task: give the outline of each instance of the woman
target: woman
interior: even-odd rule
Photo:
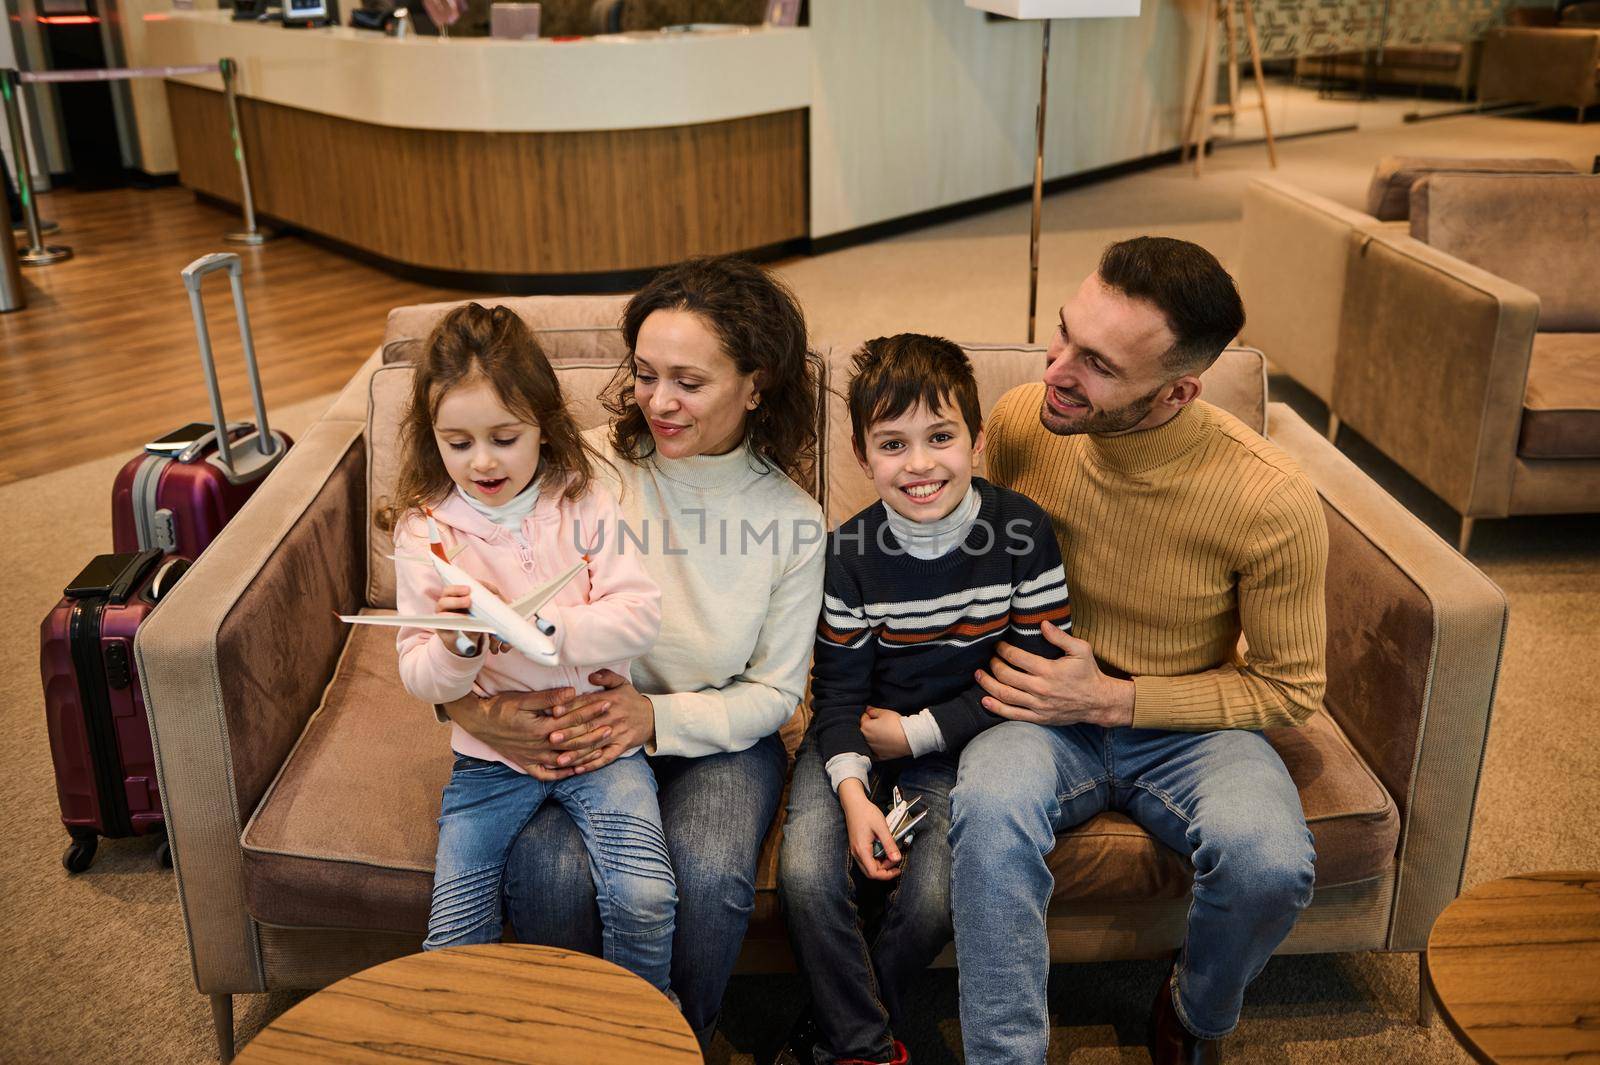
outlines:
[[[662,633],[653,651],[634,661],[631,680],[605,671],[594,677],[606,690],[573,699],[570,690],[456,702],[448,712],[468,732],[546,777],[597,768],[633,746],[645,745],[658,782],[661,814],[679,895],[671,983],[703,1047],[708,1046],[754,902],[757,853],[777,810],[788,762],[777,732],[802,699],[822,593],[824,525],[820,507],[796,482],[809,483],[816,456],[817,364],[807,347],[804,318],[793,295],[758,268],[731,258],[693,260],[666,270],[628,303],[621,327],[630,353],[606,399],[614,422],[586,435],[610,464],[625,528],[604,532],[642,542],[644,568],[662,589]],[[599,953],[600,928],[585,850],[568,814],[553,805],[529,822],[507,864],[504,884],[517,939]]]

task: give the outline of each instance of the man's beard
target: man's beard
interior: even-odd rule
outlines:
[[[1073,420],[1063,417],[1050,406],[1048,394],[1042,402],[1039,416],[1042,426],[1055,435],[1071,435],[1084,433],[1109,434],[1125,432],[1137,426],[1152,410],[1161,391],[1160,387],[1150,393],[1119,408],[1102,410],[1090,407],[1085,415]]]

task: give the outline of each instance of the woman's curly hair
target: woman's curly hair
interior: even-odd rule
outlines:
[[[637,462],[653,453],[654,445],[647,418],[634,399],[635,353],[639,332],[647,317],[659,310],[685,310],[699,316],[717,337],[723,352],[743,375],[755,375],[762,402],[747,416],[745,438],[758,460],[785,473],[800,486],[810,486],[816,467],[820,358],[808,348],[806,324],[798,301],[788,287],[759,267],[733,256],[694,258],[666,268],[630,300],[623,313],[622,330],[628,354],[602,399],[612,417],[611,442],[619,455]]]
[[[594,476],[590,452],[564,402],[558,378],[532,332],[516,313],[501,305],[491,308],[469,302],[448,312],[430,334],[415,370],[411,402],[401,429],[401,469],[393,499],[377,510],[376,525],[388,533],[409,513],[442,502],[454,485],[435,440],[434,423],[441,400],[453,388],[476,379],[487,380],[504,406],[519,418],[538,426],[541,435],[540,458],[537,475],[548,484],[564,484],[563,495],[572,501],[584,496]]]

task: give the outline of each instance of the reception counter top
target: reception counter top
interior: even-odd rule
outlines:
[[[570,41],[410,36],[402,39],[345,27],[287,29],[276,23],[234,22],[226,11],[174,11],[145,18],[152,57],[157,64],[208,62],[227,56],[239,62],[241,96],[378,125],[411,129],[495,132],[544,132],[660,128],[718,121],[807,107],[811,93],[808,29],[741,27],[694,32],[617,34]],[[214,75],[179,79],[220,91],[220,79]]]
[[[811,93],[808,30],[739,27],[682,33],[627,34],[570,41],[416,37],[398,39],[342,27],[287,29],[275,23],[235,22],[220,12],[170,12],[147,21],[152,61],[167,64],[237,61],[240,121],[260,215],[323,237],[409,276],[435,283],[511,292],[617,290],[638,285],[650,271],[691,255],[742,252],[765,256],[793,247],[807,236],[806,111]],[[218,75],[171,78],[166,85],[181,182],[211,198],[238,203],[240,187]]]

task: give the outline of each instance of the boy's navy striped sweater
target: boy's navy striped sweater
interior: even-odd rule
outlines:
[[[995,646],[1003,640],[1042,656],[1057,659],[1061,652],[1040,635],[1044,619],[1070,631],[1071,609],[1059,549],[1048,516],[1029,498],[976,477],[971,482],[980,494],[980,511],[964,543],[936,559],[922,560],[903,552],[878,501],[844,523],[829,536],[824,600],[811,679],[815,740],[824,763],[843,752],[872,756],[858,719],[868,704],[911,716],[929,708],[951,753],[1001,718],[983,709],[974,671],[988,668]]]

